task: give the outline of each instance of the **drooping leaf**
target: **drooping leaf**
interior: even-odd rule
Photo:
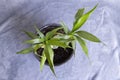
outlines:
[[[43,46],[44,45],[38,44],[37,44],[33,46],[34,52],[34,54],[40,57],[41,58],[40,63],[40,69],[42,72],[46,59],[46,58],[44,50],[43,49],[42,56],[37,53],[37,50]]]
[[[75,36],[75,38],[79,43],[81,45],[82,49],[88,58],[88,49],[84,40],[77,36]]]
[[[37,50],[40,48],[44,48],[44,44],[36,44],[32,46],[34,50],[34,54],[40,57],[41,57],[38,53],[37,55]]]
[[[68,43],[64,41],[64,42],[58,39],[50,39],[52,40],[48,40],[48,44],[51,45],[59,46],[63,48],[72,48],[70,46],[65,43]]]
[[[38,37],[37,36],[37,35],[31,32],[30,32],[23,30],[23,32],[25,32],[29,37],[33,39]]]
[[[81,37],[90,41],[95,42],[101,42],[97,37],[90,33],[85,31],[77,31],[76,33]]]
[[[33,48],[31,47],[29,48],[27,48],[22,50],[16,53],[19,54],[27,54],[33,51]]]
[[[63,21],[60,23],[64,30],[66,34],[70,31],[69,30],[68,28]]]
[[[51,47],[49,46],[51,45],[46,44],[45,48],[44,49],[46,58],[47,58],[49,65],[50,68],[54,75],[56,75],[54,70],[54,66],[53,61],[54,53]]]
[[[44,48],[44,44],[36,44],[32,46],[35,51],[39,49],[40,48]]]
[[[41,38],[44,38],[44,34],[36,27],[38,26],[34,26],[37,32]]]
[[[46,60],[46,58],[44,50],[43,51],[41,58],[40,65],[40,70],[42,71],[43,68]]]
[[[76,44],[75,46],[76,42],[74,41],[70,42],[72,43],[73,50],[75,50]]]
[[[75,20],[74,25],[75,25],[79,18],[80,19],[81,18],[84,12],[85,8],[82,8],[78,10],[75,16]]]
[[[75,25],[73,26],[72,31],[73,32],[79,29],[87,20],[93,11],[96,9],[97,5],[95,7],[85,14],[77,20]]]
[[[75,57],[75,52],[76,44],[75,40],[71,42],[74,55]]]
[[[43,38],[39,39],[41,38],[35,38],[37,39],[28,40],[23,43],[31,44],[35,44],[43,42],[45,40]]]
[[[53,30],[48,32],[46,35],[46,40],[48,40],[54,36],[57,32],[59,30],[63,28],[61,27],[57,27],[59,28],[53,29]]]

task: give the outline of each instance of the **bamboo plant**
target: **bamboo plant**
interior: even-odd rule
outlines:
[[[97,37],[90,33],[79,29],[83,26],[83,25],[88,19],[91,14],[92,14],[95,9],[96,9],[97,5],[95,6],[91,9],[91,10],[86,13],[84,13],[85,8],[79,9],[75,15],[75,22],[74,20],[72,30],[69,30],[67,26],[66,26],[64,22],[61,22],[61,27],[59,27],[50,31],[45,35],[35,26],[35,28],[37,32],[38,35],[37,35],[34,33],[26,31],[24,31],[31,39],[32,40],[27,40],[23,43],[31,44],[31,47],[24,49],[16,53],[19,54],[26,54],[32,52],[34,52],[37,56],[41,57],[40,64],[40,70],[42,70],[45,64],[46,59],[47,60],[50,68],[53,73],[55,74],[54,67],[53,59],[54,55],[54,53],[53,49],[57,47],[61,47],[65,49],[68,48],[73,48],[73,50],[75,46],[74,45],[70,46],[69,47],[69,43],[75,44],[73,43],[78,42],[80,45],[82,49],[87,57],[89,56],[88,53],[88,48],[87,48],[85,40],[90,40],[88,41],[96,42],[100,43],[101,42]],[[37,51],[39,48],[43,48],[44,49],[42,53],[42,56],[38,55],[37,52]],[[65,33],[66,34],[58,33],[58,30],[61,30],[59,29],[63,29]]]

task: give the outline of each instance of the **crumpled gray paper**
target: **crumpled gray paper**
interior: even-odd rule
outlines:
[[[120,80],[120,59],[119,61],[120,55],[120,12],[120,0],[0,0],[0,80]],[[63,21],[69,26],[70,30],[72,27],[72,23],[74,20],[74,15],[79,8],[86,7],[87,11],[96,5],[98,3],[100,4],[99,5],[95,11],[91,16],[84,26],[81,29],[92,33],[101,39],[106,45],[94,43],[87,41],[87,45],[89,49],[90,61],[88,59],[85,55],[81,49],[81,47],[77,44],[76,52],[76,56],[75,57],[73,56],[69,61],[64,64],[60,66],[55,67],[56,75],[57,73],[57,78],[53,75],[48,66],[45,66],[43,71],[41,72],[40,73],[39,61],[34,57],[33,53],[24,55],[20,54],[16,54],[16,52],[24,48],[26,48],[30,46],[30,45],[21,44],[24,40],[30,39],[21,31],[24,30],[35,31],[33,27],[35,23],[40,29],[40,27],[46,24],[53,23],[60,23],[58,22]]]

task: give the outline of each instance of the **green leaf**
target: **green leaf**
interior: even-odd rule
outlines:
[[[30,32],[23,30],[23,32],[25,32],[29,37],[33,39],[39,37],[37,35],[31,32]]]
[[[90,41],[97,42],[101,42],[97,37],[92,34],[85,31],[77,31],[76,33],[81,37]]]
[[[81,18],[84,12],[85,8],[81,8],[83,9],[79,9],[76,14],[75,16],[75,20],[74,25],[75,25],[79,18],[80,19]]]
[[[59,39],[50,39],[52,40],[48,40],[48,44],[51,45],[60,46],[58,47],[67,48],[72,48],[70,46],[65,43],[67,42],[64,42]]]
[[[85,9],[83,8],[81,9],[79,9],[76,14],[75,17],[75,19],[79,19],[83,14]]]
[[[44,38],[44,34],[36,27],[38,26],[34,26],[34,27],[41,38]]]
[[[54,36],[56,35],[54,34],[56,34],[58,30],[62,29],[62,27],[57,27],[59,28],[53,29],[53,30],[48,32],[46,35],[46,40],[48,40]]]
[[[53,59],[54,57],[54,53],[51,47],[49,46],[51,45],[46,44],[45,48],[44,49],[46,58],[47,58],[49,65],[50,68],[54,75],[56,75],[54,69]]]
[[[80,37],[76,36],[75,37],[75,38],[79,43],[81,45],[82,49],[88,58],[88,49],[84,40],[83,41]]]
[[[64,30],[66,34],[70,31],[69,30],[68,28],[63,21],[60,23]]]
[[[74,41],[75,40],[71,38],[65,39],[61,38],[60,40],[61,42],[65,42],[65,43]]]
[[[76,44],[75,40],[71,42],[72,44],[73,50],[75,50],[76,45],[74,44]]]
[[[42,56],[41,56],[40,69],[42,72],[46,59],[46,58],[44,50],[43,51]]]
[[[37,39],[28,40],[23,43],[31,44],[35,44],[43,42],[45,40],[43,38],[39,39],[41,38],[35,38]]]
[[[74,55],[75,57],[75,52],[76,44],[75,40],[71,42]]]
[[[78,19],[79,20],[75,22],[77,23],[73,26],[72,31],[73,32],[79,29],[87,20],[93,11],[96,9],[97,5],[95,7],[88,12]]]
[[[44,44],[36,44],[32,46],[34,50],[35,51],[36,51],[40,48],[43,48]]]
[[[22,50],[16,53],[19,54],[25,54],[29,53],[33,51],[33,48],[31,47],[29,48],[27,48]]]
[[[40,69],[42,72],[46,59],[46,58],[44,50],[43,49],[42,56],[37,53],[37,50],[43,46],[43,44],[37,44],[33,46],[34,52],[34,54],[40,57],[41,57],[40,64]]]
[[[43,48],[44,46],[44,44],[36,44],[32,46],[34,50],[34,54],[40,57],[41,57],[38,53],[37,55],[37,51],[39,48]]]

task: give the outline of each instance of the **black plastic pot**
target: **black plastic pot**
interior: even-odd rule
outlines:
[[[73,52],[73,49],[69,48],[63,49],[65,48],[59,47],[55,49],[53,49],[54,53],[54,57],[53,61],[55,66],[58,65],[60,65],[65,62],[69,60],[73,54],[74,50]],[[44,26],[39,30],[44,34],[45,34],[50,31],[56,28],[62,26],[58,24],[49,24]],[[42,55],[43,48],[39,48],[37,51],[37,53],[38,55]],[[64,34],[64,31],[62,30],[57,31]],[[36,54],[37,59],[39,60],[42,59],[38,56]],[[47,60],[46,59],[46,64],[48,64]],[[70,46],[72,46],[71,43]]]

